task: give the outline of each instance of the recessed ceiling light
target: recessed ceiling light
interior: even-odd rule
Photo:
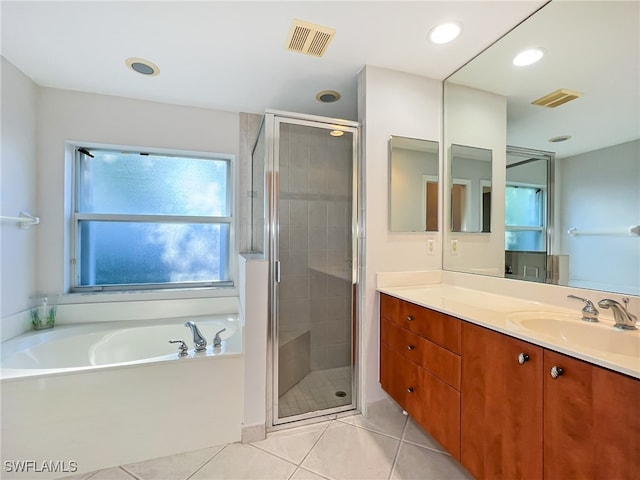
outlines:
[[[344,135],[344,131],[338,130],[332,130],[331,132],[330,130],[330,135],[335,137],[339,137]]]
[[[566,141],[570,139],[571,139],[571,135],[560,135],[562,136],[558,136],[550,138],[548,141],[552,143],[558,143]]]
[[[537,48],[531,48],[533,49],[528,49],[521,52],[516,55],[513,60],[513,64],[516,66],[527,66],[535,63],[539,61],[543,57],[544,53],[543,49]]]
[[[146,76],[157,76],[159,73],[159,67],[153,63],[147,60],[141,58],[133,57],[129,57],[125,62],[128,67],[136,72]]]
[[[322,103],[333,103],[339,100],[342,96],[336,91],[330,90],[326,90],[320,92],[316,94],[316,100]]]
[[[436,44],[442,44],[450,42],[457,38],[460,33],[461,28],[457,23],[447,23],[441,24],[433,28],[429,33],[429,37],[432,42]]]

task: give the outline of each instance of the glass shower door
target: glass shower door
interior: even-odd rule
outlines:
[[[271,251],[274,273],[272,297],[272,321],[274,329],[274,424],[355,408],[354,385],[354,248],[355,215],[354,186],[356,129],[351,127],[287,118],[276,117],[274,124],[274,173]]]

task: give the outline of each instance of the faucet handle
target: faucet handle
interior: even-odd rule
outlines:
[[[625,312],[626,312],[628,317],[630,320],[634,325],[638,321],[637,316],[629,312],[628,307],[629,301],[630,303],[630,298],[625,296],[621,299],[624,305]]]
[[[178,356],[182,357],[183,356],[187,356],[188,354],[188,347],[186,343],[182,340],[175,339],[171,339],[170,341],[169,339],[169,343],[180,343],[179,349]]]
[[[574,295],[568,295],[567,298],[577,299],[586,303],[582,310],[582,320],[589,322],[598,322],[599,312],[595,306],[590,300]]]
[[[219,347],[221,347],[222,343],[222,340],[219,334],[227,330],[224,327],[223,329],[217,332],[214,337],[213,342],[213,346],[214,348]]]

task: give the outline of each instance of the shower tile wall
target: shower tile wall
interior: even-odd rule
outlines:
[[[282,124],[280,132],[280,218],[279,253],[282,270],[280,289],[280,338],[292,339],[310,331],[310,354],[311,370],[320,370],[351,365],[351,205],[352,167],[351,158],[352,138],[348,133],[341,137],[331,137],[326,129],[287,124]]]

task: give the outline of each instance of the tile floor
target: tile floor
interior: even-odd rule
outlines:
[[[218,479],[295,480],[434,480],[454,479],[471,480],[471,476],[432,439],[403,414],[395,403],[386,400],[370,406],[368,416],[356,415],[334,419],[311,425],[295,427],[270,433],[265,440],[249,444],[234,443],[113,468],[65,478],[69,480],[210,480]]]
[[[351,392],[352,386],[351,367],[347,366],[311,372],[278,399],[279,416],[282,418],[309,412],[351,404]],[[342,397],[335,396],[338,391],[346,392],[346,396]]]

